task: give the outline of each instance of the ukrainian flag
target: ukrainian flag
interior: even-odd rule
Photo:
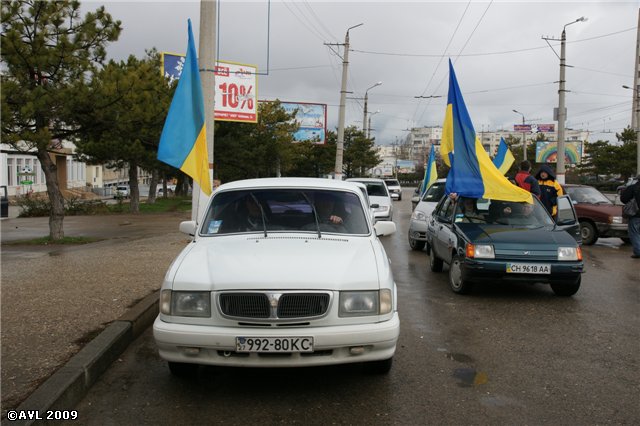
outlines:
[[[513,184],[496,168],[477,137],[460,91],[451,60],[449,60],[450,73],[448,99],[440,151],[443,159],[451,168],[447,176],[446,193],[456,193],[461,196],[473,198],[486,198],[509,201],[522,201],[533,202],[531,193]]]
[[[204,101],[190,19],[188,19],[188,47],[184,67],[171,103],[161,136],[158,151],[157,159],[183,171],[198,183],[202,191],[208,195],[212,193],[207,148]]]
[[[511,167],[515,160],[515,159],[508,146],[505,140],[501,137],[500,143],[496,155],[493,160],[494,164],[503,175],[505,175]]]
[[[425,172],[425,175],[421,186],[420,193],[422,195],[426,192],[431,185],[438,179],[435,158],[435,148],[433,144],[432,144],[430,153]]]

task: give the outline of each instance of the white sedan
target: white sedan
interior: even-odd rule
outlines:
[[[293,367],[365,362],[373,371],[386,372],[390,370],[399,334],[399,319],[397,309],[397,292],[388,259],[378,236],[393,234],[397,228],[393,222],[379,221],[374,225],[361,189],[352,183],[332,180],[297,178],[275,178],[238,181],[220,186],[212,196],[206,213],[200,223],[182,222],[179,229],[193,236],[193,240],[172,263],[165,277],[160,296],[160,312],[153,326],[154,337],[161,357],[167,361],[173,374],[192,373],[198,365],[265,367]]]
[[[366,186],[371,206],[374,212],[374,216],[376,220],[391,221],[393,220],[393,207],[391,195],[384,180],[379,178],[351,178],[346,180],[349,182],[357,182],[365,185]]]

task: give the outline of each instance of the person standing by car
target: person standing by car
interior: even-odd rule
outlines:
[[[540,167],[540,169],[536,175],[540,189],[541,194],[540,199],[547,210],[555,220],[557,213],[557,198],[564,194],[561,185],[557,181],[555,175],[552,170],[548,165],[545,164]]]
[[[629,217],[628,224],[628,230],[629,238],[631,242],[633,250],[632,258],[640,259],[640,211],[635,214],[635,216]],[[634,197],[636,202],[640,207],[640,175],[638,175],[638,179],[635,184],[628,186],[622,193],[620,199],[625,204],[629,202]]]
[[[537,180],[530,174],[531,166],[530,161],[525,160],[520,163],[520,168],[518,172],[515,177],[516,182],[518,186],[530,192],[540,199],[541,193],[540,187]]]

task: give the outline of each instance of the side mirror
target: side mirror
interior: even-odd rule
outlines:
[[[184,221],[180,223],[179,228],[180,232],[187,234],[191,236],[195,236],[196,228],[196,222],[194,221]]]
[[[377,236],[385,236],[390,235],[396,232],[396,225],[394,222],[390,221],[379,221],[375,223],[374,228],[375,231]]]

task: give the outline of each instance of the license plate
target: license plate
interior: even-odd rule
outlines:
[[[313,337],[236,337],[236,352],[264,353],[283,353],[306,352],[313,352]]]
[[[550,274],[550,264],[538,264],[516,263],[507,263],[506,268],[506,273],[514,273],[537,274]]]

